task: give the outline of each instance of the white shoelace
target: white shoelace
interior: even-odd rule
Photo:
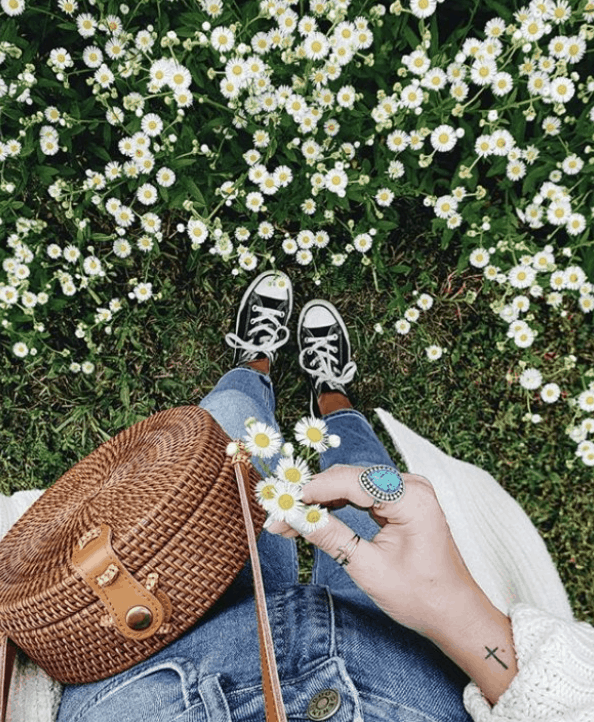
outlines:
[[[261,344],[240,337],[234,333],[228,333],[225,337],[226,343],[234,349],[240,349],[244,352],[242,360],[250,360],[249,355],[260,353],[272,354],[289,339],[290,332],[288,327],[282,325],[278,319],[284,316],[286,312],[260,306],[254,304],[251,310],[259,314],[251,319],[252,328],[247,332],[247,336],[250,340],[265,330],[271,336]]]
[[[340,374],[336,373],[333,367],[337,367],[339,363],[337,355],[338,348],[330,343],[338,339],[338,334],[332,334],[324,337],[311,337],[303,340],[311,346],[300,351],[299,362],[302,367],[306,369],[308,373],[316,378],[316,383],[326,382],[333,385],[344,385],[352,381],[357,369],[356,362],[350,361],[345,365]],[[305,355],[314,354],[318,361],[318,367],[313,369],[305,363]]]

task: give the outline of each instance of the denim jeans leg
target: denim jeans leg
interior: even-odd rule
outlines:
[[[276,406],[273,385],[270,377],[249,368],[239,367],[228,371],[219,381],[213,390],[202,399],[199,406],[209,412],[232,439],[239,439],[245,435],[245,420],[251,416],[281,432],[274,415]],[[263,532],[258,539],[258,549],[266,591],[273,592],[297,583],[298,575],[297,549],[294,540]],[[234,583],[232,591],[237,597],[242,596],[252,585],[249,561]],[[254,460],[254,465],[264,477],[268,472],[258,460]],[[266,462],[273,471],[280,457],[278,454]],[[242,512],[238,508],[238,516]]]
[[[320,460],[320,467],[322,471],[336,465],[343,465],[367,467],[380,464],[396,467],[385,448],[362,413],[354,409],[341,409],[323,417],[328,429],[328,433],[337,435],[342,439],[339,447],[329,449],[322,454]],[[333,594],[340,593],[366,606],[374,604],[354,583],[344,569],[328,555],[316,549],[312,578],[313,583],[328,586]],[[367,512],[348,505],[332,513],[364,539],[370,540],[378,533],[379,527]]]

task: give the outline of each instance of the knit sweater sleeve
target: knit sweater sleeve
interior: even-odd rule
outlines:
[[[518,664],[518,672],[509,687],[501,696],[495,706],[491,707],[475,683],[471,683],[464,689],[464,705],[475,722],[592,722],[594,718],[594,628],[585,622],[567,621],[525,604],[516,604],[510,611],[514,641]]]

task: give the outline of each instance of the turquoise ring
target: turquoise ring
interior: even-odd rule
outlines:
[[[375,504],[398,501],[403,496],[405,489],[404,481],[398,471],[394,467],[383,465],[377,465],[364,469],[359,476],[359,482],[361,486],[374,500]]]

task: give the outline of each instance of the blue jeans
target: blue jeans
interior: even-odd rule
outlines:
[[[307,707],[314,694],[327,689],[338,690],[341,703],[331,718],[332,722],[471,722],[462,704],[462,690],[469,680],[465,674],[428,640],[391,620],[354,584],[342,566],[316,548],[311,584],[299,584],[296,542],[263,531],[258,542],[269,613],[285,707],[290,720],[307,720]],[[70,685],[65,688],[57,721],[61,722],[263,722],[264,714],[256,620],[249,562],[220,600],[192,629],[147,660],[108,679],[84,685]],[[276,428],[274,390],[269,377],[247,368],[233,368],[199,404],[209,411],[233,439],[245,434],[244,421],[250,415]],[[352,408],[324,416],[329,432],[340,435],[342,444],[321,454],[321,470],[336,464],[367,466],[380,463],[394,465],[364,416]],[[348,506],[334,513],[364,538],[371,539],[379,528],[366,512]]]

